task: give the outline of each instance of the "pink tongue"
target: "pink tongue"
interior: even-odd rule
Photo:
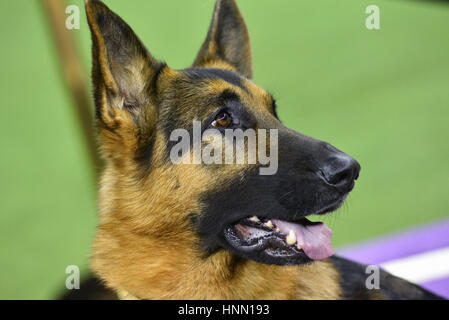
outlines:
[[[333,255],[333,250],[331,242],[332,232],[325,224],[320,222],[316,223],[304,224],[292,223],[280,220],[273,219],[272,221],[274,225],[280,229],[281,233],[288,235],[291,229],[296,235],[297,245],[300,245],[303,250],[308,257],[314,260],[323,260]]]

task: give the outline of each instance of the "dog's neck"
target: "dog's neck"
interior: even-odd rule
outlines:
[[[94,254],[92,260],[92,268],[117,292],[125,292],[129,295],[124,298],[135,297],[141,299],[302,299],[335,299],[339,297],[338,274],[329,262],[315,262],[309,265],[299,266],[277,266],[263,264],[239,258],[227,251],[222,250],[206,258],[199,255],[194,249],[194,244],[186,245],[182,242],[172,245],[160,238],[144,238],[135,234],[106,233],[107,227],[100,227],[94,246]]]

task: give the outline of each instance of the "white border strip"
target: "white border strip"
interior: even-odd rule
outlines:
[[[414,283],[421,283],[449,276],[449,247],[445,247],[443,248],[418,254],[395,260],[392,260],[381,264],[382,268],[392,274],[399,277]]]

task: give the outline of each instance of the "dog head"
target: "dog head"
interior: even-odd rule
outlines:
[[[352,189],[361,167],[354,159],[330,145],[287,128],[278,119],[273,96],[252,81],[251,51],[248,31],[234,0],[218,0],[207,36],[192,66],[183,70],[175,70],[154,58],[127,24],[100,1],[90,0],[85,4],[93,43],[93,76],[97,124],[102,153],[106,161],[100,192],[100,232],[131,233],[145,239],[163,242],[166,246],[191,247],[204,259],[224,250],[240,257],[268,264],[300,264],[329,257],[333,253],[330,242],[331,232],[324,224],[309,222],[306,217],[313,214],[325,214],[337,209]],[[229,163],[225,163],[226,145],[229,141],[233,153]],[[117,242],[113,250],[130,250],[131,245]],[[242,141],[225,134],[238,131],[244,135]],[[244,161],[239,163],[236,152],[241,149]],[[144,248],[135,243],[134,251],[146,252]],[[154,255],[162,254],[166,248],[162,246]],[[179,143],[185,138],[189,140],[182,148]],[[210,155],[208,162],[203,160],[204,154]],[[202,136],[195,143],[195,134]],[[258,142],[251,148],[251,142]]]

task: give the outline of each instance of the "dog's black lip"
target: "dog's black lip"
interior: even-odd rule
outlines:
[[[306,217],[312,215],[322,215],[329,214],[339,209],[344,202],[347,196],[347,194],[344,195],[344,196],[333,203],[326,206],[322,208],[316,212],[312,213],[313,214],[308,214],[302,217]]]
[[[293,223],[309,224],[322,223],[309,221],[307,217],[314,215],[322,215],[330,213],[336,210],[341,206],[347,196],[345,195],[334,202],[321,208],[320,210],[308,214],[304,214],[299,217],[292,216],[287,218],[276,216],[263,216],[257,217],[260,221],[251,221],[250,218],[255,216],[246,216],[236,221],[231,222],[224,227],[223,234],[226,242],[238,252],[244,255],[251,255],[255,252],[263,252],[276,258],[289,261],[291,259],[297,261],[301,261],[305,263],[312,261],[305,253],[302,249],[299,249],[295,246],[290,245],[285,242],[285,236],[277,232],[264,224],[269,220],[277,219]],[[267,234],[255,239],[253,243],[247,242],[238,235],[237,228],[238,224],[254,227]]]
[[[257,216],[260,219],[267,220],[275,219],[282,220],[287,222],[296,223],[304,223],[304,218],[306,218],[315,215],[323,215],[330,214],[334,212],[339,209],[344,202],[346,198],[347,194],[336,201],[332,203],[322,207],[320,210],[305,214],[301,214],[300,216],[296,216],[296,214],[294,214],[290,217],[272,215],[268,216],[260,216],[255,215],[249,216],[244,216],[236,220],[230,221],[224,225],[225,227],[237,224],[241,221],[249,218],[253,216]],[[266,230],[269,230],[269,227],[265,227]],[[259,226],[263,228],[263,224]]]

